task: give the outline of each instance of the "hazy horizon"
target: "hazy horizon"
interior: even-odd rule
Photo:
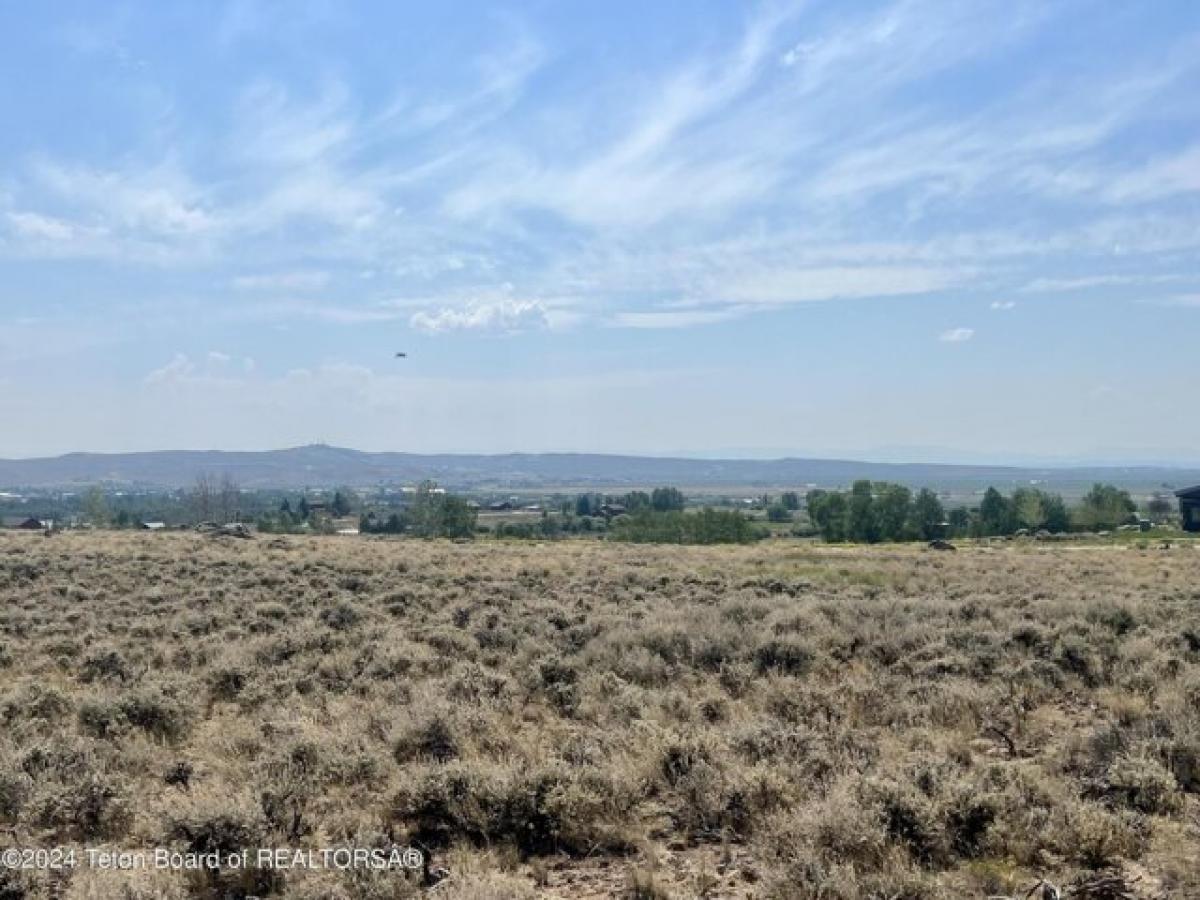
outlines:
[[[229,1],[209,5],[101,4],[6,5],[0,17],[0,375],[1,458],[181,447],[274,448],[318,443],[425,453],[553,450],[659,455],[781,448],[809,456],[1196,463],[1196,346],[1200,331],[1200,139],[1194,94],[1200,67],[1200,5],[1179,0],[1130,7],[1101,2],[883,2],[564,6],[472,2],[443,7]]]
[[[659,452],[642,452],[631,450],[600,451],[566,447],[561,448],[527,449],[416,451],[399,448],[353,447],[319,443],[278,447],[166,447],[108,451],[77,449],[42,455],[0,457],[0,461],[24,461],[59,458],[76,455],[178,454],[197,453],[274,453],[319,448],[368,454],[391,453],[434,456],[576,455],[659,459],[757,461],[767,462],[791,459],[827,460],[886,465],[915,465],[981,467],[1046,468],[1168,468],[1186,470],[1200,468],[1200,460],[1181,453],[1177,456],[1139,456],[1114,453],[1081,457],[1053,457],[1010,453],[989,455],[955,451],[949,448],[879,448],[855,450],[734,447],[702,452],[681,449]]]

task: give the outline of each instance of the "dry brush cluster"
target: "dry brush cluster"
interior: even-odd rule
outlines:
[[[193,849],[419,845],[451,873],[441,897],[647,897],[910,898],[1018,896],[1042,874],[1059,884],[1093,871],[1139,876],[1139,896],[1200,897],[1200,552],[1190,549],[977,548],[944,555],[911,548],[665,547],[566,542],[546,545],[317,538],[212,539],[193,534],[0,535],[0,844]],[[80,870],[70,873],[0,873],[0,896],[395,898],[420,895],[423,875],[370,872],[120,873]]]

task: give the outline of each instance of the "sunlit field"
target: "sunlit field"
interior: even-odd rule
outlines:
[[[193,851],[245,847],[417,847],[429,856],[419,871],[224,871],[0,870],[0,897],[200,897],[391,898],[421,895],[461,898],[738,897],[904,898],[1021,897],[1043,876],[1070,896],[1123,896],[1079,892],[1102,881],[1138,897],[1200,897],[1200,550],[1185,544],[1085,547],[1013,542],[941,552],[915,547],[842,548],[777,541],[752,546],[703,548],[586,542],[431,542],[387,539],[77,532],[0,536],[0,845]]]

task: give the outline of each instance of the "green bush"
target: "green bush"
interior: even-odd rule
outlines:
[[[677,510],[659,511],[644,507],[634,513],[619,518],[614,522],[611,532],[614,539],[636,543],[714,544],[727,543],[750,543],[765,536],[764,532],[738,511],[704,509],[694,513],[685,513]]]

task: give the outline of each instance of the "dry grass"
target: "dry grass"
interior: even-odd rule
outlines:
[[[1059,884],[1106,866],[1140,877],[1139,896],[1200,897],[1200,551],[984,547],[944,555],[911,548],[661,547],[569,542],[550,545],[293,538],[223,541],[185,534],[0,535],[0,845],[121,847],[376,846],[417,842],[451,875],[435,894],[460,898],[609,897],[937,898],[1020,895],[1040,874]],[[37,896],[391,898],[419,895],[420,881],[393,874],[300,873],[212,877],[81,872],[52,875],[0,873],[0,897]]]

